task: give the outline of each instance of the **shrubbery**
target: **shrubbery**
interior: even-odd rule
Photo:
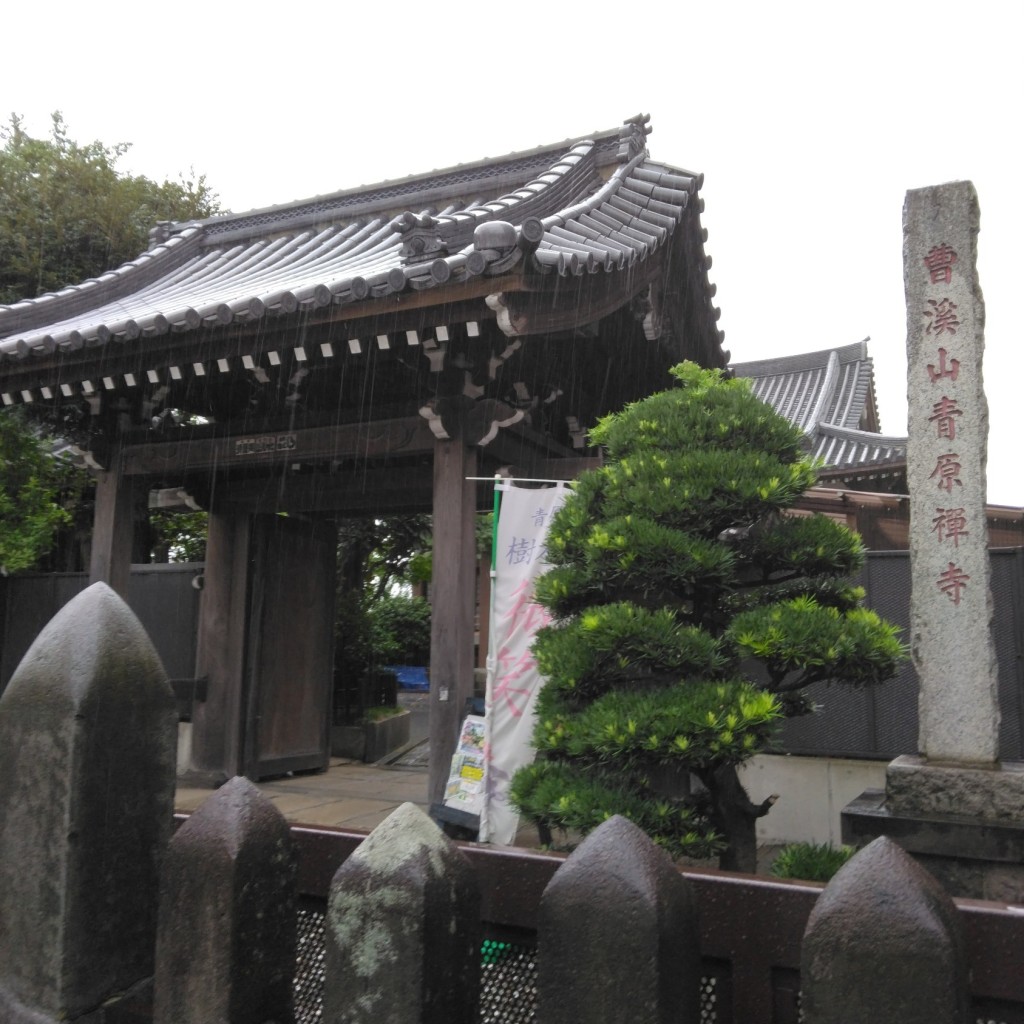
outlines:
[[[608,453],[605,466],[585,474],[553,521],[547,543],[552,569],[536,584],[536,598],[555,618],[536,638],[534,652],[546,682],[537,701],[536,762],[515,776],[511,795],[524,814],[543,828],[588,831],[616,812],[630,817],[672,853],[700,856],[722,850],[722,865],[754,870],[754,820],[769,810],[774,797],[754,804],[740,784],[735,768],[769,743],[780,718],[810,711],[804,690],[812,682],[827,679],[859,684],[878,683],[894,674],[903,652],[894,627],[859,605],[863,593],[845,579],[863,562],[859,537],[826,517],[796,517],[785,514],[815,479],[816,467],[804,454],[802,432],[753,396],[746,381],[726,379],[721,373],[684,363],[673,371],[679,385],[605,418],[591,435]],[[703,785],[697,794],[687,792],[691,775]]]

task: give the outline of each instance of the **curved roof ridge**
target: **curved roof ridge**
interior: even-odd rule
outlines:
[[[834,424],[820,423],[817,430],[822,435],[852,440],[868,440],[877,444],[897,447],[906,445],[908,441],[907,436],[889,435]]]
[[[761,376],[771,373],[786,373],[801,369],[809,369],[826,366],[832,353],[836,354],[841,364],[852,361],[868,359],[867,344],[870,339],[866,337],[860,341],[843,346],[750,361],[732,363],[732,368],[737,375],[746,377]],[[744,372],[738,373],[741,367]]]
[[[191,257],[202,243],[202,228],[197,222],[188,222],[179,233],[144,252],[134,259],[95,277],[59,290],[0,307],[0,336],[13,334],[36,327],[68,319],[81,311],[109,304],[161,278]]]
[[[495,181],[511,191],[549,169],[556,161],[552,158],[569,151],[583,140],[577,138],[510,153],[494,159],[487,158],[450,167],[354,187],[322,195],[238,213],[219,215],[200,222],[210,240],[220,241],[226,235],[296,229],[329,219],[346,218],[434,205],[447,198],[466,194],[476,189],[494,190]],[[584,136],[599,152],[599,164],[616,160],[621,128],[616,128]],[[165,230],[176,231],[178,225],[168,224]]]

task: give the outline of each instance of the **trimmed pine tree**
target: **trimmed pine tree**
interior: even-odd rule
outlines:
[[[769,811],[775,797],[753,803],[739,781],[737,766],[769,745],[781,719],[810,712],[806,688],[821,679],[863,686],[891,678],[904,655],[895,627],[860,605],[864,594],[847,580],[862,564],[863,548],[857,535],[826,517],[785,514],[816,478],[816,465],[804,454],[802,432],[752,395],[747,382],[685,362],[672,371],[678,385],[604,418],[590,435],[607,452],[604,466],[584,474],[552,524],[547,542],[550,571],[537,582],[536,599],[554,616],[532,648],[546,681],[537,701],[536,761],[515,775],[511,796],[523,814],[544,830],[588,832],[614,813],[625,814],[674,855],[705,857],[719,852],[722,866],[753,872],[756,858],[755,821]],[[691,776],[701,784],[691,793]]]

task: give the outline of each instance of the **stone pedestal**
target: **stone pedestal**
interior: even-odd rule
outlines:
[[[1008,762],[976,767],[929,762],[915,755],[898,758],[888,766],[886,790],[868,790],[842,811],[842,842],[861,847],[880,835],[888,835],[932,873],[952,895],[1010,902],[1024,902],[1024,763]]]

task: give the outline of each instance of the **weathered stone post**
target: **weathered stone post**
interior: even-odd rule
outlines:
[[[289,1024],[294,1018],[292,989],[296,952],[296,852],[288,824],[273,803],[245,778],[236,776],[200,805],[171,840],[162,874],[154,1001],[154,1024]]]
[[[999,701],[997,668],[991,629],[993,617],[985,508],[988,413],[982,378],[984,306],[976,269],[979,210],[975,189],[968,181],[908,191],[904,211],[904,274],[907,308],[909,442],[908,446],[908,484],[911,498],[910,549],[912,579],[910,647],[919,682],[919,752],[930,761],[992,766],[998,758]]]
[[[888,767],[885,795],[868,792],[843,811],[843,841],[856,843],[880,834],[898,835],[904,848],[918,856],[949,890],[959,895],[1009,899],[1024,899],[1024,765],[999,762],[999,701],[985,503],[985,480],[988,415],[982,379],[984,307],[976,269],[979,205],[971,182],[956,182],[907,192],[904,210],[904,273],[907,310],[911,596],[910,648],[920,686],[918,752],[897,758]]]
[[[700,985],[701,973],[697,911],[689,885],[667,856],[636,825],[617,815],[591,833],[555,874],[542,895],[538,928],[538,1024],[633,1024],[638,1020],[654,1024],[686,1024],[700,1020]]]
[[[160,860],[169,836],[173,810],[177,716],[174,698],[157,654],[139,621],[108,585],[98,582],[69,602],[47,626],[28,651],[0,700],[0,1019],[6,1024],[76,1019],[97,1010],[89,1023],[106,1019],[99,1007],[153,973]]]
[[[326,923],[326,973],[322,1021],[328,1024],[472,1024],[477,1021],[481,939],[479,916],[480,895],[473,869],[452,842],[414,805],[406,802],[377,827],[339,869],[331,885]]]
[[[967,1024],[970,1014],[965,943],[956,907],[938,883],[887,837],[879,837],[861,851],[839,871],[820,896],[807,924],[801,954],[801,1006],[806,1024],[874,1024],[898,1020],[902,1024]]]

